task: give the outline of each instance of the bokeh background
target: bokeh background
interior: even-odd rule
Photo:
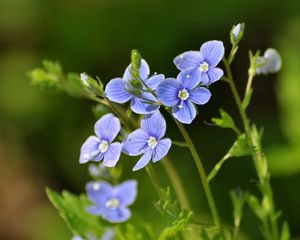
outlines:
[[[87,100],[70,97],[58,92],[44,91],[31,85],[25,73],[41,64],[42,59],[58,60],[67,72],[86,72],[93,76],[98,76],[105,82],[114,77],[121,76],[128,63],[131,49],[137,48],[150,65],[152,72],[163,73],[167,76],[175,76],[177,71],[172,62],[173,57],[186,50],[198,49],[204,41],[215,39],[222,40],[229,49],[229,31],[234,23],[246,22],[246,32],[232,68],[239,88],[242,92],[246,83],[249,49],[263,51],[269,47],[275,47],[283,56],[283,70],[277,75],[255,78],[255,90],[249,112],[251,119],[264,129],[264,144],[268,155],[277,207],[282,210],[282,216],[289,221],[292,234],[296,238],[300,236],[300,32],[300,5],[296,0],[275,1],[248,0],[214,1],[192,0],[188,1],[170,0],[161,1],[117,0],[0,0],[0,212],[0,239],[27,239],[40,240],[69,239],[71,234],[47,199],[44,190],[47,185],[57,190],[67,189],[75,193],[83,193],[85,183],[90,179],[86,166],[80,166],[78,162],[79,150],[82,143],[92,132],[95,117],[91,111],[93,103]],[[205,163],[206,169],[210,169],[223,155],[232,143],[235,135],[229,131],[207,125],[211,118],[218,116],[218,108],[221,107],[238,118],[238,114],[226,83],[219,82],[210,87],[214,95],[208,104],[199,108],[199,115],[193,125],[187,127],[193,138]],[[246,157],[232,159],[225,164],[222,171],[211,185],[224,221],[231,223],[231,205],[228,192],[238,187],[256,192],[256,178],[251,159]],[[209,213],[196,170],[187,150],[173,148],[170,153],[180,173],[197,214],[205,219]],[[144,171],[132,173],[133,161],[127,160],[122,164],[125,172],[124,178],[138,178],[140,182],[140,196],[133,210],[147,219],[155,218],[150,199],[157,199]],[[257,220],[247,208],[241,230],[251,239],[260,239]],[[179,134],[169,118],[168,134],[179,140]],[[161,180],[167,184],[161,164],[157,163],[155,167],[160,174]]]

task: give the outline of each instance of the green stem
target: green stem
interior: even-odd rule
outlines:
[[[197,168],[198,172],[200,176],[201,180],[208,203],[212,216],[214,224],[218,227],[221,232],[221,223],[215,203],[209,184],[203,165],[194,145],[189,135],[185,129],[182,124],[175,120],[176,123],[189,148]]]
[[[171,162],[171,159],[168,157],[166,157],[162,160],[164,161],[161,161],[168,176],[174,188],[180,204],[182,207],[188,210],[191,210],[191,206],[184,188],[176,170],[174,166]]]
[[[260,141],[256,135],[255,136],[251,129],[249,119],[244,108],[243,108],[241,99],[236,88],[232,75],[231,68],[230,70],[230,65],[226,59],[223,59],[227,74],[226,78],[231,90],[240,113],[246,134],[250,141],[252,146],[254,146],[257,150],[253,157],[254,163],[259,180],[262,190],[262,195],[268,199],[269,215],[269,220],[271,227],[272,235],[272,239],[279,239],[278,226],[277,227],[276,215],[272,190],[270,184],[267,163],[267,161],[263,152]],[[247,86],[249,91],[251,87],[253,77],[249,76],[250,80],[248,82]],[[268,225],[264,222],[263,226],[266,232],[269,232]]]
[[[150,162],[145,168],[147,173],[150,178],[155,189],[159,198],[161,198],[161,190],[162,188],[158,179],[158,178],[155,173],[152,167],[152,165]]]

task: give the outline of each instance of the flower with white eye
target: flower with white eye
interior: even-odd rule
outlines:
[[[103,165],[107,167],[114,167],[118,161],[120,156],[122,147],[120,143],[116,142],[112,143],[118,134],[120,130],[120,123],[119,119],[112,114],[106,114],[97,121],[95,125],[94,129],[96,136],[90,136],[83,144],[81,148],[80,159],[80,163],[85,163],[89,161],[93,161],[98,162],[103,159]]]
[[[131,217],[131,213],[128,207],[130,205],[132,205],[136,198],[137,192],[137,181],[133,180],[128,180],[118,185],[114,186],[104,181],[96,181],[90,182],[86,185],[86,189],[88,197],[92,202],[94,204],[86,209],[91,214],[100,216],[104,219],[112,223],[117,223],[127,221]]]

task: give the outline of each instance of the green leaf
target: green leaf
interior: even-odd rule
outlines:
[[[222,109],[219,109],[221,117],[219,118],[212,118],[212,122],[219,126],[219,127],[224,128],[230,128],[234,130],[234,131],[238,133],[240,132],[237,128],[235,124],[233,119],[232,118],[227,112]]]
[[[281,233],[281,235],[280,240],[289,240],[290,238],[290,234],[289,227],[287,221],[285,221],[282,226]]]
[[[254,153],[255,153],[255,151],[254,147],[250,146],[249,143],[248,139],[246,136],[246,134],[241,134],[238,138],[234,143],[228,152],[229,157],[237,157],[251,155]]]
[[[237,157],[251,155],[255,152],[253,146],[252,148],[249,144],[249,142],[245,134],[241,134],[231,147],[227,153],[213,168],[208,176],[208,181],[210,181],[215,177],[222,167],[226,160],[230,158],[231,157]]]
[[[264,219],[266,215],[265,211],[262,206],[262,205],[259,200],[258,200],[256,196],[252,195],[250,195],[247,200],[247,202],[251,209],[257,217],[261,220],[263,220]]]
[[[170,188],[165,189],[167,190],[162,190],[162,197],[155,205],[157,209],[165,220],[166,222],[166,227],[163,229],[158,238],[159,240],[174,239],[178,234],[180,232],[187,230],[188,226],[192,220],[193,212],[179,207],[177,201],[174,201],[171,196]]]
[[[253,91],[253,88],[250,88],[247,92],[244,99],[243,98],[242,106],[244,110],[246,110],[250,103]]]
[[[104,225],[101,223],[99,218],[86,212],[85,208],[91,205],[86,197],[87,196],[82,195],[79,197],[72,194],[64,190],[61,195],[56,192],[48,188],[46,190],[48,197],[52,203],[59,212],[61,216],[65,221],[67,225],[74,235],[78,235],[82,237],[89,236],[87,235],[93,234],[96,236],[100,236],[104,233],[105,229]]]
[[[57,62],[53,62],[48,60],[44,60],[41,68],[37,68],[29,72],[28,76],[31,80],[32,84],[40,86],[43,88],[52,90],[55,89],[66,92],[68,94],[74,97],[92,97],[97,96],[104,97],[103,85],[100,78],[94,79],[86,75],[88,80],[83,81],[78,73],[70,73],[64,74],[61,65]]]
[[[232,201],[233,207],[233,213],[234,225],[236,233],[237,234],[240,226],[243,213],[243,209],[246,202],[249,194],[246,192],[244,193],[239,190],[237,191],[232,191],[230,192],[230,196]]]

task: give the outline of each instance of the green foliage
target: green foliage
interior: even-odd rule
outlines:
[[[290,233],[288,223],[285,221],[282,226],[281,233],[281,235],[280,240],[289,240],[290,238]]]
[[[246,93],[246,94],[243,100],[242,105],[243,109],[246,110],[250,103],[253,91],[253,88],[250,88]]]
[[[180,208],[178,205],[177,201],[173,200],[171,196],[170,188],[165,189],[167,190],[162,190],[162,196],[161,198],[155,205],[157,209],[165,220],[166,224],[165,228],[163,229],[158,238],[160,240],[175,239],[177,238],[179,233],[184,231],[188,229],[188,226],[192,219],[193,214],[192,212],[185,209]]]
[[[52,203],[58,210],[62,218],[63,218],[74,235],[78,235],[82,237],[85,237],[91,234],[98,236],[103,234],[105,230],[105,226],[100,222],[98,217],[92,215],[85,211],[85,208],[90,205],[90,204],[86,196],[82,195],[78,197],[64,190],[61,195],[52,190],[48,188],[46,191],[49,198]]]
[[[227,153],[214,167],[208,176],[208,181],[211,181],[217,174],[219,172],[225,161],[231,157],[239,157],[244,156],[251,155],[255,152],[253,147],[249,145],[249,143],[248,139],[245,134],[241,134],[238,138],[233,144]]]
[[[239,230],[243,213],[243,209],[246,202],[248,198],[248,192],[244,193],[240,191],[231,191],[230,193],[231,201],[232,199],[233,209],[234,228],[233,234],[234,238],[234,239],[238,239]]]
[[[237,157],[251,155],[255,152],[255,149],[251,146],[249,145],[249,141],[245,134],[241,134],[238,138],[234,143],[228,152],[229,157]]]
[[[297,40],[300,36],[300,19],[289,22],[285,27],[285,31],[282,35],[279,42],[279,48],[282,55],[282,59],[284,59],[284,65],[278,79],[277,90],[277,95],[280,108],[280,115],[281,129],[285,139],[281,142],[268,148],[267,151],[270,161],[270,169],[271,173],[278,176],[291,175],[296,174],[300,172],[300,123],[300,113],[299,109],[300,103],[300,93],[299,95],[300,83],[299,79],[300,73],[300,69],[299,67],[300,63],[299,54],[300,48]]]
[[[54,62],[47,60],[43,60],[41,68],[37,68],[29,72],[28,76],[31,80],[32,84],[37,85],[43,88],[52,90],[54,89],[66,92],[68,94],[74,97],[93,97],[97,96],[104,97],[103,84],[99,78],[95,79],[91,78],[92,77],[87,76],[87,80],[83,83],[81,79],[79,74],[75,73],[70,73],[64,74],[61,66],[58,62]]]
[[[239,133],[239,130],[237,128],[233,119],[227,112],[222,109],[219,109],[221,117],[219,118],[212,118],[212,122],[219,126],[219,127],[224,128],[230,128],[234,130],[235,132]]]

